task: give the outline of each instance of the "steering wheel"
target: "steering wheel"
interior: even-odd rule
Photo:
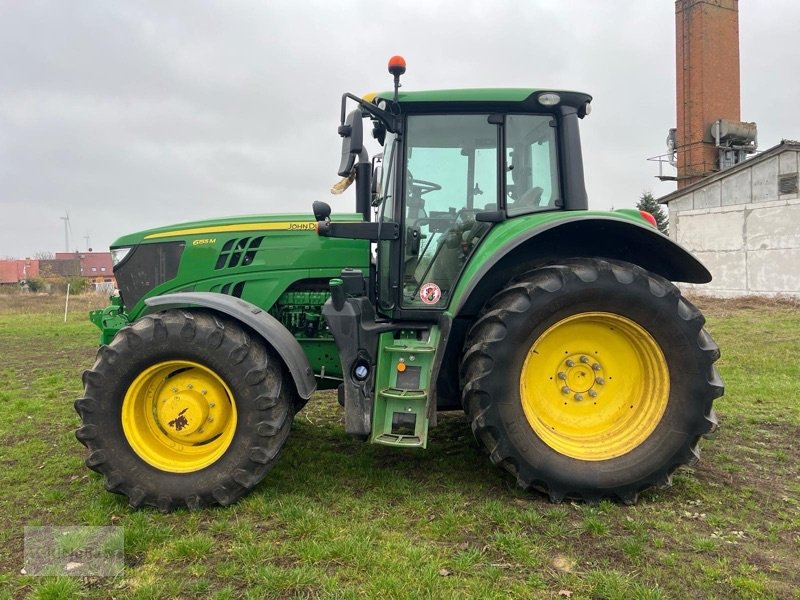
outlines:
[[[424,180],[412,178],[410,181],[411,185],[420,188],[420,196],[425,194],[429,192],[441,190],[442,186],[436,183]]]

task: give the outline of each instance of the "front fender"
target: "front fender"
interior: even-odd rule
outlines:
[[[298,393],[303,400],[308,400],[316,388],[316,382],[308,359],[294,336],[274,317],[251,303],[232,296],[211,292],[187,292],[161,295],[147,299],[145,313],[174,308],[199,307],[214,310],[236,319],[251,328],[273,347],[287,366],[296,386]]]

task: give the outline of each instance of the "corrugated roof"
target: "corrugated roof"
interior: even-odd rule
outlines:
[[[696,190],[736,173],[748,167],[788,150],[796,151],[800,151],[800,141],[783,139],[780,143],[733,167],[718,172],[696,183],[666,195],[656,200],[661,204],[666,204]]]

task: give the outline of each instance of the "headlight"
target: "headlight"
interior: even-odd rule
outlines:
[[[539,103],[543,106],[554,106],[558,104],[561,98],[558,94],[551,92],[546,92],[548,93],[543,93],[538,96]]]
[[[111,250],[112,265],[115,266],[122,262],[129,253],[132,248],[130,247],[124,247],[120,248],[112,249]]]

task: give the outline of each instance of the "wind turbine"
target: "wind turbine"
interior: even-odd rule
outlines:
[[[68,253],[70,252],[69,245],[69,235],[71,232],[71,225],[69,215],[67,210],[65,210],[65,216],[59,218],[64,221],[65,231],[65,252]]]

